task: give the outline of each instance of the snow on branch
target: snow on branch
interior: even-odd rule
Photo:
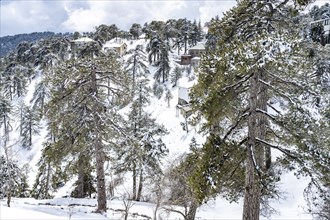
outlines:
[[[261,83],[267,86],[282,97],[289,101],[290,103],[294,105],[295,103],[290,96],[289,96],[284,92],[278,88],[277,88],[273,86],[269,83],[265,81],[261,80],[259,80]]]
[[[267,111],[257,108],[256,111],[257,113],[261,113],[269,118],[274,121],[276,121],[276,118],[273,116],[269,114],[268,113]]]
[[[317,96],[317,94],[310,89],[307,85],[301,85],[296,82],[289,80],[282,79],[282,78],[276,75],[265,69],[266,72],[268,72],[268,74],[272,77],[277,80],[277,82],[285,84],[289,84],[294,86],[300,89],[313,95]]]
[[[235,124],[231,126],[226,134],[224,135],[223,140],[223,141],[227,141],[226,140],[228,137],[235,129],[241,122],[242,121],[246,118],[249,114],[246,110],[245,113],[241,115],[238,119],[239,120],[236,120]]]
[[[236,87],[240,85],[241,85],[248,80],[249,80],[249,78],[254,74],[249,74],[251,75],[248,75],[244,77],[240,80],[230,85],[226,86],[222,89],[220,89],[222,90],[218,92],[221,93],[228,91],[228,90]]]
[[[280,145],[275,145],[259,138],[256,138],[256,141],[260,143],[268,146],[274,149],[276,149],[288,156],[294,159],[299,160],[299,158],[298,154],[289,150],[279,146]]]

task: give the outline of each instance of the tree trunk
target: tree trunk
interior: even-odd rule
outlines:
[[[77,193],[76,197],[79,198],[83,198],[85,197],[84,188],[84,178],[85,174],[84,169],[85,168],[84,159],[85,159],[83,155],[81,155],[79,156],[78,167],[78,174],[77,189]]]
[[[192,202],[191,200],[191,202],[188,213],[186,217],[186,220],[195,220],[195,216],[197,211],[198,206],[200,205],[198,203],[194,198]]]
[[[260,163],[259,152],[256,148],[257,126],[257,116],[256,112],[257,108],[258,88],[258,75],[256,72],[252,78],[251,76],[250,83],[250,98],[249,96],[250,113],[248,121],[248,132],[247,155],[246,162],[245,185],[244,201],[243,212],[243,220],[259,220],[260,209],[261,191],[258,177],[256,173],[256,169]]]
[[[47,163],[47,175],[46,179],[45,194],[45,195],[48,200],[49,196],[48,196],[49,194],[50,183],[51,173],[51,165],[49,161]]]
[[[136,190],[137,186],[136,188],[137,183],[136,185],[137,180],[136,165],[133,161],[133,172],[132,170],[133,174],[133,191],[132,200],[136,200],[137,192],[136,194]]]
[[[11,193],[11,188],[9,188],[7,192],[7,206],[10,207],[11,199],[12,191]],[[11,187],[10,185],[9,187]]]
[[[29,150],[31,148],[32,144],[32,117],[30,117],[29,121],[30,119],[29,124]],[[29,113],[32,114],[32,112]]]
[[[97,180],[97,192],[98,196],[97,198],[98,206],[96,211],[101,213],[106,212],[107,208],[106,193],[105,183],[104,164],[104,151],[101,138],[99,132],[97,128],[101,123],[98,113],[103,111],[103,108],[96,106],[94,106],[93,111],[94,121],[94,125],[93,134],[95,137],[94,141],[95,149],[96,168]],[[93,67],[91,74],[92,92],[91,90],[92,95],[98,96],[98,92],[97,88],[96,77],[95,67]]]
[[[140,201],[142,192],[143,184],[143,175],[142,164],[139,169],[139,185],[137,194],[136,201]]]
[[[257,106],[257,108],[265,112],[267,112],[267,104],[269,97],[268,98],[267,86],[262,83],[259,83],[259,90],[258,94],[259,94]],[[257,137],[262,140],[265,140],[267,133],[268,121],[266,116],[262,114],[258,114],[258,128]],[[264,158],[262,158],[264,161],[262,165],[264,172],[266,172],[270,169],[271,163],[271,148],[268,146],[263,145],[259,143],[260,147],[260,148],[264,150],[264,152],[260,152],[264,154]],[[265,73],[261,70],[259,73],[259,79],[264,80],[262,81],[267,81],[267,78]]]
[[[102,212],[100,213],[106,212],[107,208],[106,193],[105,183],[104,164],[104,154],[102,144],[100,140],[97,140],[96,143],[95,156],[96,154],[96,164],[97,184],[97,191],[98,195],[97,200],[98,203],[97,212]]]

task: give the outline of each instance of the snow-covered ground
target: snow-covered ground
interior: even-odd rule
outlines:
[[[63,198],[61,197],[68,195],[74,179],[65,186],[58,191],[54,199],[46,200],[37,200],[30,198],[13,198],[10,209],[7,205],[5,200],[1,200],[0,207],[0,219],[71,219],[123,219],[124,202],[119,199],[108,201],[108,211],[103,215],[94,212],[96,208],[96,199],[85,199]],[[170,108],[164,98],[164,94],[161,99],[151,97],[151,104],[146,108],[158,122],[166,127],[170,134],[163,138],[170,152],[168,158],[164,162],[165,167],[171,163],[175,157],[189,150],[189,144],[194,136],[198,144],[202,144],[206,138],[197,133],[199,128],[190,126],[188,132],[183,130],[179,122],[184,122],[183,116],[177,113],[176,107],[178,100],[178,87],[173,87],[167,82],[166,87],[171,90],[173,97],[170,103]],[[284,192],[284,199],[280,201],[272,201],[271,203],[276,210],[280,213],[272,216],[271,219],[290,219],[294,220],[299,219],[313,219],[310,215],[305,214],[304,208],[305,204],[303,197],[303,190],[307,185],[307,180],[302,179],[298,180],[290,173],[282,175],[281,188]],[[196,219],[241,219],[242,207],[242,202],[232,204],[219,197],[214,200],[210,201],[199,208],[197,212]],[[37,170],[36,165],[41,154],[42,144],[46,131],[42,131],[39,136],[34,137],[33,146],[31,151],[15,149],[16,155],[19,159],[21,165],[29,162],[30,168],[29,184],[32,186]],[[146,219],[154,217],[155,204],[139,202],[133,202],[131,207],[129,219]],[[164,219],[184,219],[179,214],[169,213],[160,208],[156,214]],[[30,83],[25,100],[26,104],[30,101],[37,78]],[[146,44],[144,39],[126,43],[131,50],[138,44]],[[151,85],[153,80],[154,67],[150,66],[150,73]],[[171,55],[171,66],[175,66],[173,60],[176,56],[175,53]],[[183,77],[179,83],[184,84],[188,81],[187,77]],[[17,142],[17,137],[13,136],[12,140]]]

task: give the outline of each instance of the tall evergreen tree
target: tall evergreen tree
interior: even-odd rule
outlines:
[[[43,80],[36,85],[35,90],[32,97],[31,101],[31,110],[35,112],[39,112],[41,117],[43,115],[45,111],[44,107],[49,97],[49,90],[47,86],[47,82],[46,82]]]
[[[19,105],[17,110],[16,111],[16,115],[20,118],[19,125],[20,134],[22,139],[21,143],[24,148],[31,149],[32,143],[32,139],[33,135],[38,134],[40,129],[40,124],[39,126],[40,119],[39,114],[31,109],[23,103]]]
[[[132,25],[129,31],[131,35],[132,35],[134,39],[138,39],[142,32],[142,28],[140,24],[135,23],[133,24]]]
[[[150,64],[155,63],[157,62],[160,56],[161,46],[162,41],[161,38],[160,34],[156,34],[154,33],[150,39],[150,40],[147,46],[146,50],[149,54],[148,55],[148,59]]]
[[[317,131],[314,126],[322,120],[322,111],[316,107],[317,117],[309,110],[315,107],[315,101],[317,94],[321,92],[316,86],[316,79],[311,72],[313,60],[308,55],[305,42],[299,38],[299,28],[292,22],[296,9],[285,2],[277,1],[254,1],[246,0],[238,2],[237,6],[229,11],[220,22],[213,22],[209,31],[218,38],[214,50],[210,50],[202,61],[198,83],[192,90],[192,101],[196,110],[206,118],[207,122],[204,128],[211,134],[209,137],[211,145],[206,144],[204,150],[207,155],[211,149],[234,148],[244,147],[245,159],[235,166],[245,165],[244,203],[242,220],[259,219],[260,211],[260,205],[272,190],[273,183],[277,180],[271,160],[271,149],[282,152],[283,160],[297,165],[297,173],[313,176],[319,170],[323,170],[324,177],[329,174],[329,161],[324,159],[330,154],[321,138],[317,138]],[[219,184],[218,179],[210,177],[218,170],[208,170],[200,177],[205,180],[204,185],[214,186]],[[311,149],[320,153],[319,157],[312,154]],[[232,169],[227,170],[228,174],[236,171],[233,165]],[[234,149],[227,156],[234,158]],[[308,1],[298,1],[297,4],[304,4]],[[208,159],[210,163],[214,160],[215,156]],[[212,173],[207,179],[208,172]]]
[[[117,115],[114,110],[120,100],[122,100],[129,90],[128,87],[129,83],[127,75],[122,70],[120,65],[114,57],[99,53],[99,56],[93,58],[89,57],[71,60],[58,67],[56,74],[50,76],[51,88],[51,98],[47,105],[48,110],[47,115],[50,121],[56,122],[58,128],[57,131],[57,147],[62,148],[62,152],[67,152],[64,156],[75,155],[82,153],[86,153],[90,151],[94,158],[96,165],[98,204],[97,212],[106,212],[106,196],[104,166],[107,146],[115,140],[115,136],[118,130]],[[61,106],[60,111],[57,106]]]
[[[182,76],[182,72],[183,72],[181,68],[180,68],[177,64],[171,73],[170,78],[171,76],[171,82],[173,85],[174,88],[176,86],[178,81]]]
[[[138,92],[136,93],[136,97],[132,104],[128,117],[127,126],[125,130],[126,135],[126,139],[122,140],[121,147],[117,149],[118,159],[118,165],[115,167],[117,172],[131,171],[133,176],[133,183],[132,190],[133,200],[139,201],[141,199],[143,184],[146,178],[161,173],[161,159],[166,155],[168,151],[161,138],[163,136],[168,133],[162,125],[157,124],[153,118],[151,118],[150,114],[145,111],[144,108],[149,102],[149,93],[150,89],[148,86],[148,80],[144,79],[141,79],[138,84]]]
[[[145,75],[149,73],[149,71],[146,65],[147,61],[147,59],[142,45],[137,45],[135,49],[132,49],[128,51],[128,54],[132,54],[131,55],[127,60],[125,68],[131,75],[132,73],[133,87],[132,89],[133,93],[134,93],[136,85],[136,79],[140,77],[144,77]]]
[[[170,68],[171,70],[169,58],[170,47],[168,42],[166,41],[162,41],[160,47],[160,57],[158,61],[157,61],[155,65],[158,67],[155,73],[154,78],[159,82],[162,80],[163,83],[167,81],[169,76]]]
[[[62,173],[57,171],[61,170],[60,165],[60,163],[56,163],[53,158],[55,157],[55,155],[53,155],[52,147],[53,149],[52,143],[48,142],[46,142],[45,144],[44,142],[44,147],[42,150],[42,155],[37,165],[38,165],[38,170],[34,184],[31,191],[31,195],[36,199],[48,199],[53,198],[54,194],[56,191],[60,182],[57,182],[57,179],[61,179],[63,178],[59,178],[59,173]]]

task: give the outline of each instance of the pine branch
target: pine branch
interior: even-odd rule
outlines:
[[[298,154],[282,147],[281,148],[278,144],[277,146],[266,141],[258,138],[256,138],[256,141],[260,143],[268,146],[274,149],[276,149],[293,159],[297,160],[301,162],[303,161],[300,161],[301,159]]]
[[[237,119],[239,120],[236,120],[236,123],[230,127],[228,131],[224,136],[222,139],[224,140],[222,141],[226,141],[228,137],[237,127],[241,122],[242,121],[250,114],[246,111],[248,110],[245,110],[242,115]]]
[[[269,75],[275,79],[276,79],[276,81],[285,85],[288,85],[289,84],[294,86],[304,91],[316,96],[318,95],[309,88],[308,89],[307,85],[300,85],[297,83],[293,81],[289,80],[282,79],[281,77],[277,77],[279,76],[272,73],[266,69],[264,69]],[[261,81],[260,78],[259,80]],[[277,71],[279,71],[278,69]]]
[[[282,113],[274,107],[271,105],[267,103],[268,108],[269,107],[277,113],[277,114],[282,116]]]
[[[265,85],[272,90],[278,94],[282,97],[289,101],[290,103],[294,105],[295,103],[292,99],[291,97],[290,97],[281,90],[280,89],[273,86],[268,82],[258,79],[260,80],[258,81]]]
[[[226,86],[217,93],[220,93],[221,94],[231,89],[232,89],[242,86],[243,83],[247,81],[251,78],[253,74],[249,74],[251,75],[244,76],[243,78],[236,82],[230,85]]]

